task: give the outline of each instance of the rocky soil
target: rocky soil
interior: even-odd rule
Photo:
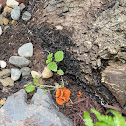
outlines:
[[[1,88],[0,86],[1,96],[0,94],[1,99],[6,97],[23,88],[27,84],[33,80],[30,74],[30,70],[40,73],[44,70],[46,57],[49,52],[55,53],[55,52],[60,50],[64,51],[64,60],[58,64],[63,70],[65,74],[63,78],[66,87],[72,90],[71,98],[73,102],[73,106],[58,106],[62,112],[74,120],[74,125],[83,125],[83,111],[86,110],[90,111],[90,108],[93,107],[104,113],[103,107],[99,107],[98,103],[103,106],[112,105],[109,107],[120,111],[125,114],[126,102],[126,85],[125,80],[126,76],[125,72],[126,50],[126,43],[125,45],[126,37],[126,11],[125,13],[126,4],[125,0],[64,0],[36,1],[32,0],[28,1],[22,1],[24,4],[20,6],[9,9],[3,4],[5,8],[1,8],[0,23],[0,57],[1,55],[0,63],[1,67],[0,74]],[[55,74],[50,80],[43,80],[44,84],[48,84],[52,85],[56,82],[61,83],[61,78]],[[88,95],[84,93],[87,97],[86,99],[83,94],[82,101],[76,103],[76,99],[78,92],[80,89],[88,93]],[[27,42],[34,47],[24,47]],[[55,98],[55,92],[51,92],[54,100]],[[98,102],[95,103],[92,101],[91,97]],[[30,54],[27,54],[27,49],[30,49]],[[24,74],[28,77],[23,78]],[[97,120],[93,117],[95,122]],[[6,78],[5,82],[2,81]],[[31,96],[27,95],[30,99]],[[22,60],[24,64],[22,66]],[[30,75],[26,75],[27,72]],[[10,87],[8,84],[9,81]]]

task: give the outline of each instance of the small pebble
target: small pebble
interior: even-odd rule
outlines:
[[[23,44],[18,50],[18,54],[22,57],[29,57],[33,56],[33,44],[31,43],[25,43],[27,44]]]
[[[11,78],[13,81],[17,81],[20,77],[21,75],[21,71],[19,69],[13,68],[11,70]]]
[[[14,81],[9,77],[8,77],[4,79],[0,79],[0,81],[4,87],[11,86],[13,87],[14,85]]]
[[[0,35],[2,35],[2,29],[0,25]]]
[[[40,78],[42,76],[41,73],[35,71],[31,71],[31,74],[33,78],[37,77],[35,78]]]
[[[3,18],[3,21],[4,25],[8,25],[9,21],[7,18]]]
[[[22,16],[22,19],[25,21],[27,21],[31,19],[31,14],[27,11],[25,11]]]
[[[53,76],[53,72],[51,71],[46,67],[45,67],[42,73],[42,78],[46,78],[44,79],[51,78]]]
[[[63,30],[63,26],[59,25],[55,26],[57,30]]]
[[[6,98],[4,98],[0,100],[0,105],[4,105],[6,101]]]
[[[14,8],[14,7],[20,5],[18,4],[20,3],[15,0],[7,0],[6,3],[7,6]]]
[[[5,61],[0,61],[0,66],[1,68],[5,68],[7,64],[6,63]]]
[[[17,25],[17,21],[13,20],[12,20],[11,24],[15,25],[16,23]]]
[[[24,2],[23,4],[22,2],[19,6],[21,11],[25,8]]]
[[[18,20],[20,17],[20,8],[21,7],[17,6],[11,11],[11,18],[14,20]]]
[[[30,75],[31,71],[29,67],[24,67],[20,69],[21,73],[22,73],[22,77],[26,78]]]

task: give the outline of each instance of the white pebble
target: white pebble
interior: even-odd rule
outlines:
[[[2,35],[2,29],[0,25],[0,35]]]
[[[15,0],[7,0],[6,2],[7,6],[14,8],[14,7],[20,5],[18,4],[20,3]]]
[[[5,61],[0,61],[0,66],[1,68],[5,68],[7,64],[6,63]]]

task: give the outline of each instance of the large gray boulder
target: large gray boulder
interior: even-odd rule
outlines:
[[[43,92],[45,90],[41,89],[38,89],[31,100],[31,103],[29,104],[26,103],[27,99],[27,95],[24,89],[23,89],[18,92],[14,94],[11,96],[9,96],[6,102],[2,108],[0,110],[0,125],[11,126],[25,126],[29,125],[32,126],[34,125],[39,126],[37,125],[44,126],[54,126],[52,125],[59,126],[73,126],[73,124],[72,120],[67,117],[60,112],[59,112],[50,95],[51,94],[46,93],[45,95]]]

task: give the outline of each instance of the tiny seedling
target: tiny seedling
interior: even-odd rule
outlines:
[[[46,63],[49,70],[56,72],[58,73],[56,74],[63,75],[64,73],[60,68],[58,71],[58,68],[57,63],[63,60],[64,56],[64,52],[62,51],[58,51],[54,54],[54,58],[53,55],[53,53],[50,53],[47,57]]]
[[[86,126],[126,126],[126,118],[124,117],[118,112],[114,110],[109,110],[105,113],[111,112],[114,116],[114,117],[106,115],[101,115],[101,113],[94,109],[91,109],[91,110],[96,116],[98,120],[96,123],[93,123],[93,121],[90,116],[90,115],[86,110],[84,113],[84,122]]]

